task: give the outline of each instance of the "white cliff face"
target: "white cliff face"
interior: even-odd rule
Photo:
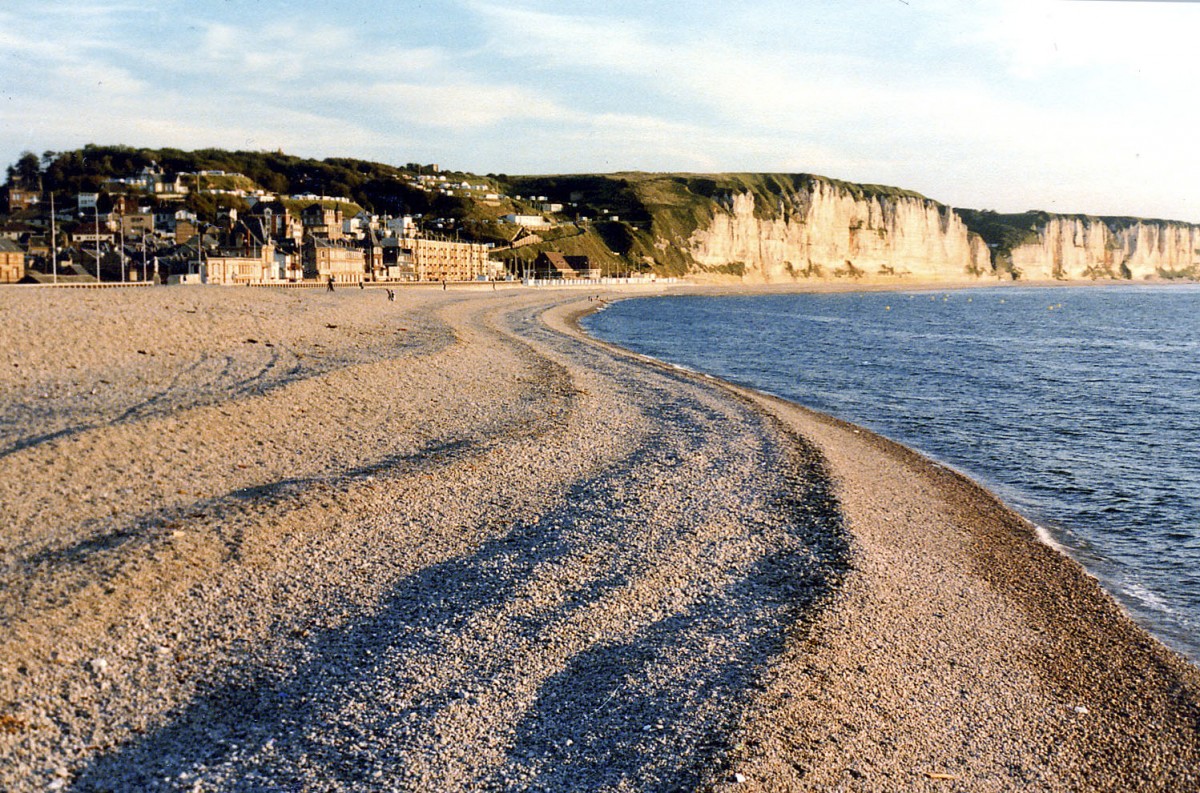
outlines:
[[[1145,278],[1200,275],[1200,227],[1165,221],[1138,221],[1114,232],[1101,218],[1052,217],[1039,232],[1039,241],[1012,249],[1012,265],[1025,280],[1051,279],[1068,280],[1104,278],[1146,279]]]
[[[1039,233],[1039,242],[1014,247],[1011,254],[1013,267],[1023,280],[1041,280],[1105,277],[1120,278],[1121,274],[1115,248],[1110,246],[1112,235],[1103,223],[1075,218],[1052,218]]]
[[[1120,249],[1125,258],[1124,263],[1133,278],[1186,275],[1190,277],[1200,276],[1200,227],[1183,223],[1153,222],[1139,222],[1132,226],[1118,231],[1116,235]]]
[[[807,278],[833,278],[901,276],[924,280],[958,280],[992,273],[989,251],[980,236],[970,233],[959,216],[949,208],[925,199],[902,197],[875,197],[860,199],[834,185],[815,181],[810,189],[783,199],[776,219],[761,219],[754,216],[755,200],[750,192],[733,196],[728,211],[719,211],[708,228],[695,231],[688,244],[690,254],[700,265],[713,266],[742,263],[747,281],[784,282]]]
[[[847,189],[818,180],[794,194],[781,197],[773,219],[755,217],[755,198],[750,192],[732,195],[716,213],[709,225],[694,232],[685,247],[700,266],[711,267],[741,263],[744,280],[752,282],[785,282],[805,279],[900,278],[929,281],[995,277],[991,253],[981,237],[969,231],[959,215],[949,208],[926,199],[898,196],[857,197]],[[1200,277],[1200,226],[1168,221],[1140,220],[1105,220],[1097,217],[1051,216],[1034,241],[1012,249],[1010,262],[1021,280],[1071,280]]]

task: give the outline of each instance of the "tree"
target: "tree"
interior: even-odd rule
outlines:
[[[41,170],[38,156],[28,151],[24,151],[15,165],[10,165],[7,170],[7,179],[10,186],[21,186],[27,188],[34,188],[38,183]]]

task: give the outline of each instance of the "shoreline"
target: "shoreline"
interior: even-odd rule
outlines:
[[[1199,784],[1200,673],[1135,626],[1075,563],[1039,543],[1030,524],[973,481],[875,434],[777,398],[641,357],[585,335],[576,322],[593,305],[573,290],[406,290],[393,305],[370,292],[212,290],[0,293],[0,325],[14,342],[0,368],[6,394],[0,497],[11,515],[0,539],[0,787],[233,789],[250,778],[274,785],[419,789],[614,787],[773,790],[844,784],[856,789],[1170,789]],[[30,332],[53,316],[54,338]]]
[[[1134,595],[1119,585],[1112,575],[1094,571],[1087,562],[1087,554],[1059,540],[1050,528],[1040,525],[1035,516],[1025,514],[999,494],[985,473],[972,472],[919,447],[854,422],[852,418],[841,418],[796,401],[788,397],[750,384],[741,384],[727,380],[718,375],[627,349],[632,355],[648,362],[673,368],[712,379],[735,389],[746,389],[770,398],[790,402],[835,420],[847,422],[863,432],[870,432],[910,450],[927,460],[931,465],[943,467],[976,484],[1035,528],[1038,540],[1079,566],[1106,591],[1123,614],[1140,626],[1171,652],[1181,656],[1189,664],[1200,669],[1200,648],[1181,649],[1150,627],[1141,624],[1136,607],[1127,606],[1120,598],[1134,599]],[[735,291],[685,291],[672,293],[699,296],[753,296],[761,294],[806,294],[827,293],[823,290],[770,289],[764,292],[752,289]],[[1092,288],[1132,286],[1138,287],[1169,286],[1166,282],[1146,284],[1112,281],[1108,282],[1089,282],[1083,285]],[[1033,288],[1072,288],[1076,284],[1046,281],[1024,284]],[[640,299],[644,296],[623,296],[612,302],[630,299]],[[580,325],[578,331],[592,338],[591,334]],[[1093,557],[1093,562],[1102,567],[1100,557]],[[958,287],[963,290],[975,288],[968,285]],[[614,349],[623,349],[619,344],[613,343]],[[1014,281],[1011,286],[1015,288],[1022,285]],[[862,291],[894,291],[888,289]],[[932,289],[911,291],[942,291]],[[1145,610],[1143,617],[1153,613]],[[603,307],[588,312],[603,311]],[[851,294],[860,290],[848,290]]]
[[[854,434],[866,436],[879,444],[892,447],[919,460],[922,467],[946,472],[980,491],[986,499],[992,500],[1014,520],[1027,526],[1032,537],[1040,544],[1062,557],[1095,583],[1123,616],[1147,634],[1167,652],[1200,671],[1200,662],[1193,661],[1181,652],[1171,647],[1140,624],[1116,598],[1105,590],[1100,579],[1072,554],[1071,549],[1056,539],[1049,530],[1010,505],[989,487],[970,473],[925,451],[889,437],[848,419],[843,419],[776,393],[752,386],[739,384],[707,371],[699,370],[632,350],[595,336],[583,327],[582,321],[585,317],[602,310],[602,306],[587,308],[571,318],[571,324],[575,331],[593,341],[645,363],[718,384],[732,392],[744,395],[757,402],[777,403],[809,413],[817,420],[828,422],[841,426]],[[1044,282],[1039,286],[1054,286],[1053,282]],[[634,296],[620,299],[639,299]]]
[[[1145,665],[1172,682],[1167,687],[1189,691],[1178,734],[1190,737],[1193,755],[1200,753],[1200,667],[1144,629],[1080,562],[1045,529],[1024,516],[968,474],[951,465],[866,428],[759,389],[736,384],[711,373],[691,369],[627,349],[590,335],[582,326],[583,317],[600,309],[590,308],[573,316],[574,330],[598,343],[655,367],[661,367],[713,383],[758,404],[773,414],[791,414],[791,425],[811,440],[814,424],[835,427],[844,438],[847,433],[890,456],[899,457],[907,465],[959,494],[958,509],[986,515],[987,529],[966,528],[980,544],[993,546],[977,552],[978,573],[1018,594],[1018,602],[1043,623],[1038,633],[1051,633],[1072,622],[1077,633],[1067,642],[1081,641],[1088,649],[1074,649],[1070,654],[1077,660],[1086,655],[1101,655],[1112,643],[1134,647],[1137,659],[1131,665]],[[749,789],[789,789],[819,782],[835,784],[839,775],[797,775],[795,759],[772,756],[770,752],[745,751],[734,765],[752,783]],[[1128,678],[1084,685],[1064,674],[1060,682],[1080,699],[1105,703],[1099,707],[1127,714]],[[1003,560],[1007,555],[1037,569],[1037,580],[1069,591],[1071,596],[1047,603],[1011,574],[997,573],[1011,564]],[[778,713],[756,714],[767,726],[749,718],[742,728],[761,746],[779,740]],[[1123,783],[1078,776],[1069,784],[1099,789],[1123,789]],[[1082,626],[1081,611],[1106,622],[1107,637],[1090,636],[1091,627]],[[959,781],[959,776],[934,771],[925,773],[928,781]],[[1070,712],[1089,716],[1098,706],[1074,705]],[[1125,738],[1110,738],[1110,751],[1119,752]],[[1138,784],[1154,787],[1162,782],[1143,775]],[[853,765],[850,779],[865,779]],[[1052,667],[1051,655],[1045,662],[1046,669]],[[1124,772],[1142,771],[1131,765]],[[1153,741],[1153,736],[1144,736],[1142,742]]]
[[[1097,778],[1098,767],[1074,769],[1054,782],[1050,776],[1036,780],[1050,787],[1112,789],[1143,788],[1171,787],[1176,784],[1156,777],[1160,739],[1166,745],[1171,720],[1162,716],[1180,706],[1173,729],[1193,758],[1197,752],[1195,726],[1200,715],[1200,670],[1140,627],[1082,565],[1038,536],[1038,527],[969,476],[896,442],[854,425],[771,396],[765,399],[786,412],[803,415],[803,427],[826,423],[899,461],[920,480],[929,480],[950,506],[951,540],[966,539],[973,564],[970,575],[982,577],[1002,599],[1028,618],[1034,640],[1026,650],[1015,653],[1038,680],[1036,688],[1066,714],[1071,723],[1045,724],[1041,728],[1059,733],[1064,755],[1077,750],[1082,758],[1105,751],[1111,754],[1099,765],[1110,778]],[[1100,715],[1120,717],[1124,724],[1084,725],[1078,722]],[[1160,693],[1143,698],[1142,685],[1156,677]],[[1140,745],[1141,759],[1134,759],[1126,753],[1131,744]],[[1015,662],[1007,649],[997,654],[999,663]],[[873,541],[887,549],[890,539],[877,535]]]

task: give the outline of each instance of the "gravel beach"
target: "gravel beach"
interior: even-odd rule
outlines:
[[[574,322],[598,304],[580,289],[409,288],[390,303],[382,291],[170,287],[94,291],[0,288],[0,790],[184,790],[1200,790],[1200,672],[1138,629],[1076,564],[1038,542],[1033,527],[969,480],[864,430],[754,392],[644,359],[587,338]]]

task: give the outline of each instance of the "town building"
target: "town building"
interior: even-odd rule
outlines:
[[[361,243],[361,249],[363,253],[365,272],[369,275],[369,279],[375,281],[388,280],[384,262],[384,250],[380,237],[374,229],[367,227]]]
[[[27,255],[27,260],[42,257],[50,257],[50,234],[29,234],[19,241],[22,245]]]
[[[300,218],[294,216],[285,204],[281,200],[273,200],[256,202],[245,214],[247,220],[257,219],[261,224],[267,235],[273,239],[280,240],[289,239],[299,242],[303,237],[304,226]]]
[[[0,238],[0,283],[17,283],[25,277],[25,251],[15,242],[6,238]]]
[[[75,246],[94,245],[98,243],[111,244],[115,241],[115,236],[112,232],[103,231],[99,233],[94,232],[93,227],[90,225],[80,226],[80,230],[70,233],[69,238],[70,244]]]
[[[414,218],[410,215],[404,215],[404,216],[388,219],[385,225],[388,230],[398,237],[406,237],[415,236],[417,232],[417,226]]]
[[[41,200],[41,195],[40,191],[17,186],[10,186],[7,190],[8,212],[17,212],[28,209],[39,204]]]
[[[176,198],[185,196],[189,193],[190,187],[185,181],[183,175],[177,174],[168,178],[159,168],[156,174],[144,176],[146,192],[151,193],[161,198]]]
[[[569,256],[556,252],[541,252],[533,262],[532,276],[536,278],[568,278],[591,279],[600,277],[600,269],[592,266],[588,256]]]
[[[155,229],[155,217],[153,213],[147,212],[140,212],[121,216],[121,224],[122,232],[128,236],[137,236],[153,234]]]
[[[382,274],[376,278],[382,281],[417,281],[417,275],[411,256],[411,249],[402,248],[401,243],[405,239],[392,236],[381,239],[380,246],[382,257]]]
[[[328,207],[317,201],[302,210],[301,217],[305,233],[310,234],[315,237],[331,240],[343,240],[343,213],[340,207]]]
[[[307,237],[304,243],[303,248],[304,278],[314,278],[323,283],[332,278],[335,283],[348,284],[356,284],[364,280],[366,273],[366,262],[363,250],[338,241],[315,237]]]
[[[174,239],[176,244],[182,245],[192,240],[199,232],[199,224],[193,220],[186,220],[177,218],[175,224]]]
[[[399,256],[410,260],[417,279],[424,281],[470,281],[488,277],[491,273],[488,255],[488,246],[479,244],[423,237],[403,237],[398,240]]]
[[[7,221],[0,224],[0,238],[5,238],[17,242],[27,235],[36,232],[35,227],[28,223],[17,221]]]
[[[540,215],[528,215],[511,213],[504,215],[500,218],[502,223],[513,224],[530,228],[550,228],[554,225]]]
[[[204,283],[226,285],[260,284],[281,280],[275,256],[275,249],[273,245],[267,244],[258,247],[257,252],[242,252],[227,251],[207,256],[201,266],[201,278]]]

